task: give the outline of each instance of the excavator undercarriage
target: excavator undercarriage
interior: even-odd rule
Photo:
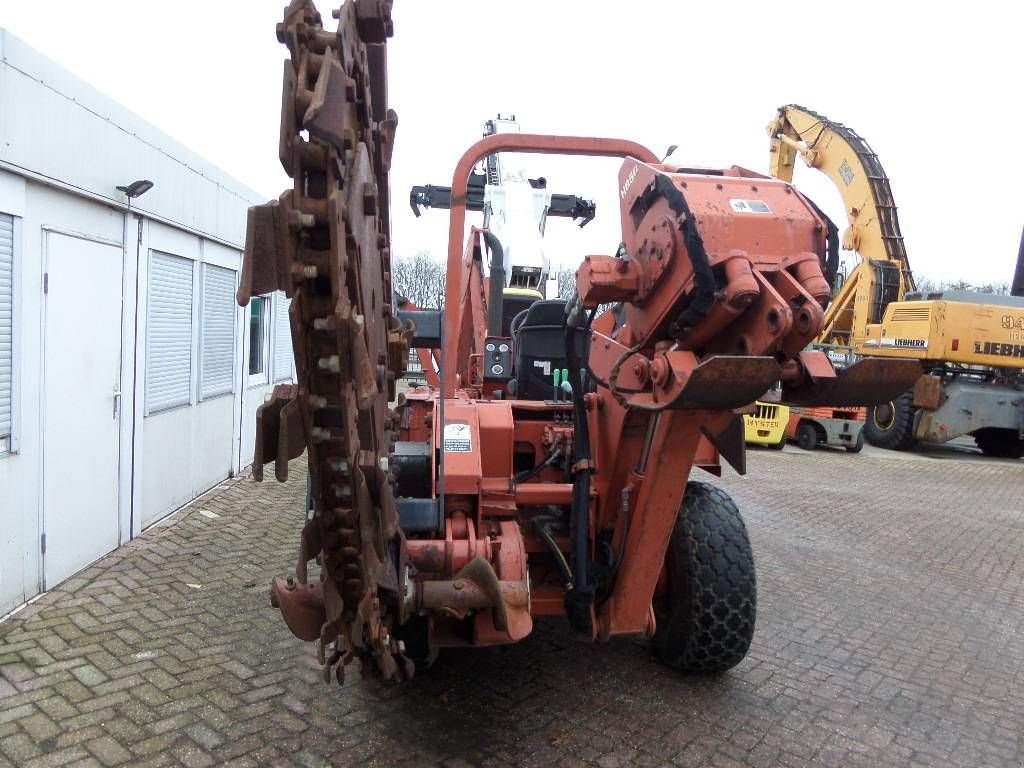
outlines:
[[[679,670],[720,671],[741,661],[752,638],[757,601],[753,557],[740,513],[720,489],[688,479],[694,466],[718,475],[722,460],[745,472],[741,411],[780,379],[790,402],[862,404],[888,400],[911,385],[920,371],[915,361],[866,359],[838,374],[824,354],[804,350],[821,328],[830,285],[823,275],[829,230],[814,206],[788,184],[739,168],[696,172],[663,163],[642,145],[617,139],[521,134],[492,134],[470,147],[455,167],[449,194],[450,227],[445,308],[400,321],[390,279],[388,174],[397,120],[387,105],[385,45],[392,32],[389,1],[350,0],[337,12],[338,32],[326,32],[310,0],[292,0],[277,35],[291,52],[284,71],[280,158],[295,185],[276,201],[251,209],[239,301],[278,289],[292,297],[290,320],[298,381],[278,388],[258,412],[255,477],[272,461],[279,481],[287,477],[289,461],[307,452],[312,514],[302,530],[295,576],[273,581],[272,600],[297,638],[317,642],[325,678],[342,680],[346,664],[357,657],[389,679],[408,677],[439,648],[516,642],[530,634],[535,616],[564,616],[581,636],[601,641],[617,634],[651,634],[660,658]],[[620,157],[621,242],[613,255],[588,256],[577,273],[577,295],[569,301],[536,301],[506,335],[498,312],[490,312],[486,255],[501,246],[490,232],[473,226],[463,244],[470,175],[478,162],[498,151]],[[410,345],[431,347],[439,364],[438,383],[395,396]]]

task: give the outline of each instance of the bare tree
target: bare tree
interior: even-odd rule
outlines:
[[[574,270],[564,267],[560,267],[557,272],[557,294],[558,298],[568,301],[572,298],[576,291],[576,274]]]
[[[999,295],[1009,295],[1010,291],[1010,286],[1008,282],[1002,281],[1004,282],[991,283],[978,286],[976,290],[983,293],[987,293]]]
[[[948,281],[935,281],[927,277],[920,277],[916,280],[917,290],[922,293],[929,293],[950,290],[983,293],[1001,295],[1009,295],[1010,285],[1006,281],[975,285],[963,279]]]
[[[392,258],[392,285],[395,293],[409,300],[420,309],[440,309],[444,304],[445,281],[445,267],[431,256],[428,251],[419,251],[415,255]]]

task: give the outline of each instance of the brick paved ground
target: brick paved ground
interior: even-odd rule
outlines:
[[[91,765],[369,765],[703,765],[1019,765],[1024,759],[1024,464],[954,458],[904,460],[790,451],[751,453],[751,475],[723,481],[745,511],[759,567],[758,631],[748,659],[719,679],[682,678],[656,665],[640,641],[626,639],[594,648],[577,642],[557,623],[541,624],[531,638],[515,647],[443,655],[437,666],[411,683],[388,688],[352,675],[346,688],[324,687],[313,664],[312,648],[292,639],[267,603],[268,581],[292,566],[303,486],[236,482],[97,564],[0,626],[0,766]]]

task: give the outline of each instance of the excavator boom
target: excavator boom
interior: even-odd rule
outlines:
[[[771,138],[770,172],[777,178],[792,183],[796,155],[800,155],[807,165],[823,172],[831,179],[842,196],[847,214],[849,227],[843,234],[843,249],[857,251],[865,261],[892,261],[906,276],[909,291],[915,289],[908,258],[889,181],[878,157],[865,140],[852,129],[798,105],[782,106],[769,127]]]
[[[847,227],[842,236],[842,248],[858,252],[861,261],[834,298],[827,312],[818,342],[853,346],[863,342],[865,324],[880,322],[888,304],[916,289],[899,223],[897,210],[888,179],[877,156],[865,140],[850,128],[798,105],[788,105],[780,108],[767,129],[771,139],[769,165],[772,176],[791,183],[797,156],[829,177],[842,197],[847,216]]]

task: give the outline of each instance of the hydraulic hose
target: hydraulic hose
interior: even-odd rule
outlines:
[[[488,309],[488,335],[493,336],[502,336],[502,302],[505,278],[504,271],[504,257],[503,248],[498,238],[490,232],[485,230],[483,234],[484,241],[490,253]]]
[[[573,573],[564,555],[558,546],[548,526],[554,519],[546,516],[537,516],[532,519],[534,527],[551,552],[565,588],[570,591],[574,588]]]
[[[557,443],[542,462],[531,468],[523,471],[515,475],[512,482],[513,485],[523,482],[533,478],[545,469],[553,464],[561,454],[561,448]]]
[[[672,211],[680,222],[679,226],[694,273],[695,289],[694,297],[687,307],[671,325],[670,332],[677,338],[682,338],[703,319],[714,304],[716,295],[716,286],[715,279],[703,241],[697,226],[697,221],[689,207],[683,194],[665,174],[658,174],[645,202],[648,206],[659,197],[664,198]]]
[[[567,618],[575,629],[583,633],[588,633],[592,630],[590,608],[594,601],[595,591],[590,579],[590,547],[589,504],[591,477],[591,452],[588,421],[584,403],[585,392],[582,384],[581,365],[576,347],[577,332],[580,327],[582,308],[577,294],[567,306],[565,337],[566,356],[569,364],[569,376],[572,387],[574,428],[573,487],[570,511],[570,533],[573,581],[573,588],[566,592],[565,605]]]

